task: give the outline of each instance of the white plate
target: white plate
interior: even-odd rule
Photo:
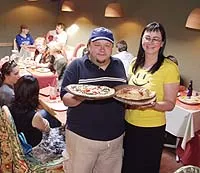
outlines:
[[[186,104],[193,105],[200,104],[200,96],[190,96],[192,97],[184,96],[180,96],[178,97],[179,101],[180,101]]]
[[[65,89],[71,93],[77,96],[83,97],[87,99],[88,100],[98,100],[105,99],[113,97],[115,93],[115,89],[105,86],[96,85],[84,84],[86,85],[82,84],[71,84],[65,87]],[[101,87],[110,92],[107,92],[109,93],[104,94],[103,89],[101,93]],[[91,92],[90,93],[85,92],[83,92],[87,90]],[[79,90],[80,89],[81,92],[77,92],[76,90]],[[96,94],[92,94],[95,93],[99,92],[99,93],[95,95]],[[78,89],[76,89],[77,87]],[[99,87],[99,91],[98,89]]]
[[[37,68],[36,71],[41,73],[45,73],[50,72],[50,69],[48,68]]]
[[[49,106],[54,110],[57,111],[66,111],[67,109],[67,107],[62,103],[64,102],[49,102],[48,105]]]
[[[156,97],[150,98],[152,99],[144,100],[136,101],[132,100],[128,100],[124,99],[114,96],[113,98],[123,103],[130,105],[142,106],[146,105],[151,104],[151,103],[156,101]]]

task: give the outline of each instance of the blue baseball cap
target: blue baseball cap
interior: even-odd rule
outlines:
[[[100,28],[95,28],[92,32],[90,36],[89,41],[93,41],[91,42],[98,40],[106,40],[112,43],[114,43],[114,39],[112,31],[108,29],[103,27],[98,27]]]

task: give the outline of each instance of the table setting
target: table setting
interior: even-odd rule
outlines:
[[[198,162],[198,166],[200,166],[200,158],[198,158],[198,155],[200,155],[200,150],[196,148],[198,147],[200,143],[200,96],[198,91],[194,91],[194,89],[188,96],[188,90],[181,90],[178,95],[177,98],[175,107],[172,111],[168,112],[166,112],[166,131],[177,137],[177,148],[176,150],[180,160],[185,164],[195,164]]]
[[[67,116],[66,114],[67,106],[65,106],[60,98],[59,93],[56,87],[49,86],[41,89],[40,88],[39,95],[39,101],[42,107],[47,111],[53,116],[57,118],[63,125],[64,123],[65,125]]]
[[[200,109],[200,93],[198,91],[194,91],[193,89],[191,96],[189,96],[187,95],[188,91],[186,90],[182,90],[184,91],[180,91],[177,96],[176,104],[186,109],[192,110],[196,110]]]
[[[42,98],[42,102],[43,102],[50,108],[55,111],[66,111],[67,109],[67,108],[63,103],[59,95],[59,91],[58,91],[56,86],[50,86],[48,87],[47,87],[40,89],[39,94],[40,94],[40,98]]]
[[[20,74],[22,75],[26,74],[30,74],[37,78],[39,83],[39,87],[42,88],[50,86],[48,85],[54,86],[57,79],[57,74],[55,74],[52,72],[50,70],[47,66],[47,64],[39,64],[34,61],[29,58],[31,57],[27,57],[24,61],[21,61],[21,60],[17,62],[18,65],[20,70]]]

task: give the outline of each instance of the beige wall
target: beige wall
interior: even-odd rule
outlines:
[[[50,4],[50,0],[40,0],[37,2],[27,2],[24,0],[1,0],[5,2],[3,2],[0,7],[0,42],[12,42],[16,35],[19,31],[19,26],[22,24],[26,24],[30,27],[31,34],[34,38],[44,35],[49,29],[53,29],[58,17],[58,2],[51,2]],[[0,57],[11,54],[11,47],[0,47]]]
[[[109,28],[115,33],[115,40],[124,39],[128,42],[129,47],[129,51],[136,55],[138,47],[141,31],[146,24],[152,21],[157,21],[162,23],[165,27],[168,39],[165,52],[166,56],[170,54],[176,56],[179,62],[180,71],[187,84],[190,79],[193,79],[195,89],[200,90],[199,69],[200,71],[200,31],[187,29],[185,26],[186,19],[191,10],[196,7],[200,7],[200,1],[194,0],[170,0],[166,1],[154,0],[117,0],[122,4],[126,16],[123,18],[104,18],[104,11],[106,4],[111,1],[105,0],[73,0],[76,5],[77,10],[73,13],[63,12],[59,12],[60,1],[46,0],[40,0],[37,2],[26,2],[23,0],[7,0],[0,8],[0,34],[1,42],[11,42],[18,30],[19,24],[24,23],[28,24],[31,29],[31,33],[34,37],[45,34],[50,29],[54,28],[55,22],[64,22],[67,27],[74,23],[78,24],[80,28],[78,32],[74,35],[69,37],[68,42],[69,45],[74,46],[78,43],[81,42],[87,43],[88,37],[92,29],[97,26],[104,26]],[[9,52],[11,48],[0,48],[0,56],[3,56]]]

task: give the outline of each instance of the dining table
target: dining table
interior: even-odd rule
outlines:
[[[57,85],[57,78],[58,78],[57,74],[55,74],[48,69],[49,68],[28,68],[27,71],[32,75],[38,79],[40,89],[50,86],[54,86]]]
[[[178,141],[176,146],[176,150],[177,154],[182,162],[185,164],[192,164],[200,167],[200,104],[187,104],[180,101],[178,97],[177,98],[175,108],[171,111],[170,112],[166,112],[166,131],[173,135],[177,137]],[[199,146],[198,150],[198,147],[195,146]]]
[[[57,74],[52,72],[46,67],[36,67],[36,65],[30,64],[18,63],[20,76],[27,75],[32,75],[36,78],[37,78],[39,84],[39,88],[41,89],[49,86],[53,86],[57,85],[58,81],[58,76]]]
[[[39,95],[39,101],[41,106],[48,112],[53,116],[58,119],[61,123],[63,125],[67,124],[66,123],[67,116],[66,112],[68,107],[64,105],[62,100],[61,99],[58,91],[57,96],[55,99],[51,99],[50,96],[50,92],[51,86],[49,86],[41,89],[40,88]]]

